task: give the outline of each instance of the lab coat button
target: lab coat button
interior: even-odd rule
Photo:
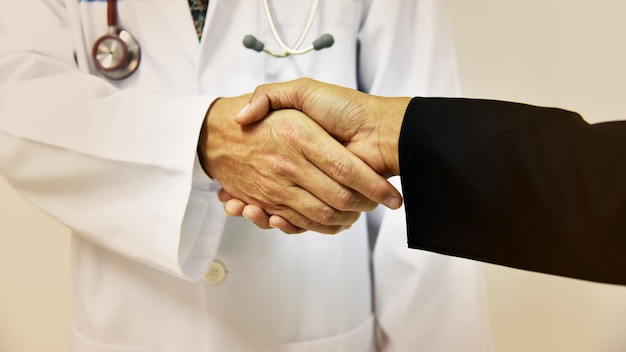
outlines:
[[[209,270],[208,271],[205,275],[205,279],[208,283],[215,284],[222,282],[226,275],[226,270],[224,266],[221,262],[217,261],[214,261],[210,266]]]

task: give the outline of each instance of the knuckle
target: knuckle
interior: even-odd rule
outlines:
[[[344,211],[340,211],[330,207],[323,207],[318,213],[319,218],[317,220],[320,224],[325,225],[350,225],[354,223],[360,216],[360,212]]]
[[[343,158],[339,158],[331,161],[331,167],[332,177],[342,184],[350,183],[354,177],[352,164],[347,159]]]
[[[317,214],[318,216],[318,222],[324,225],[332,225],[336,224],[340,216],[340,212],[338,210],[331,208],[327,206],[325,206],[320,209],[319,210]]]
[[[284,111],[280,114],[274,115],[275,131],[285,143],[296,145],[299,144],[303,136],[302,127],[295,119],[292,119],[287,116],[290,113],[288,111]]]
[[[269,181],[267,182],[257,183],[257,186],[260,193],[265,198],[264,201],[268,201],[270,197],[268,196],[272,195],[276,195],[278,192],[279,187],[278,186],[275,181]]]
[[[291,221],[293,225],[299,228],[304,229],[310,229],[315,230],[317,227],[318,223],[312,219],[302,216],[298,216],[296,221]]]
[[[284,179],[291,176],[298,171],[298,167],[294,162],[289,156],[280,154],[270,156],[270,162],[268,163],[268,167],[275,178],[282,181],[275,181],[275,183],[284,183]]]
[[[333,198],[333,206],[339,210],[352,210],[356,207],[354,206],[359,203],[359,197],[352,192],[346,189],[343,189],[334,193]]]

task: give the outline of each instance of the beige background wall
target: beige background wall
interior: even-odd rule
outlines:
[[[560,106],[580,112],[590,121],[626,118],[626,2],[622,0],[447,0],[456,35],[465,95],[472,97],[507,99],[543,105]],[[626,288],[590,283],[486,265],[491,314],[493,318],[497,352],[552,352],[557,351],[580,352],[626,352]],[[66,350],[66,329],[69,319],[69,232],[25,202],[0,178],[0,352],[60,352]]]
[[[465,94],[470,97],[506,99],[536,104],[563,107],[579,112],[590,122],[626,118],[626,0],[447,0],[455,31]],[[497,352],[554,352],[558,351],[579,352],[610,352],[626,351],[626,288],[609,286],[491,266],[487,266],[488,289]]]

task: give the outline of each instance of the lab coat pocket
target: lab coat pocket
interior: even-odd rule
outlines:
[[[97,342],[89,338],[78,332],[75,325],[72,330],[72,339],[71,343],[72,347],[70,351],[75,352],[150,352],[151,349],[144,347],[133,346],[117,344]]]
[[[347,351],[354,352],[376,352],[376,342],[374,336],[375,321],[372,315],[363,322],[356,327],[346,333],[331,337],[320,339],[301,342],[288,344],[281,346],[281,352],[317,352],[321,351],[328,352],[343,352]]]

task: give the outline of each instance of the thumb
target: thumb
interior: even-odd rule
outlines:
[[[248,125],[259,121],[265,117],[270,111],[270,101],[268,97],[264,95],[258,94],[256,90],[249,102],[241,109],[235,117],[235,122],[241,125]]]
[[[302,88],[306,89],[307,85],[306,81],[311,81],[313,80],[299,79],[293,81],[262,85],[256,88],[249,101],[235,117],[235,122],[241,125],[247,125],[258,121],[264,118],[271,110],[288,109],[294,109],[302,111],[303,102],[301,98],[302,94]]]

